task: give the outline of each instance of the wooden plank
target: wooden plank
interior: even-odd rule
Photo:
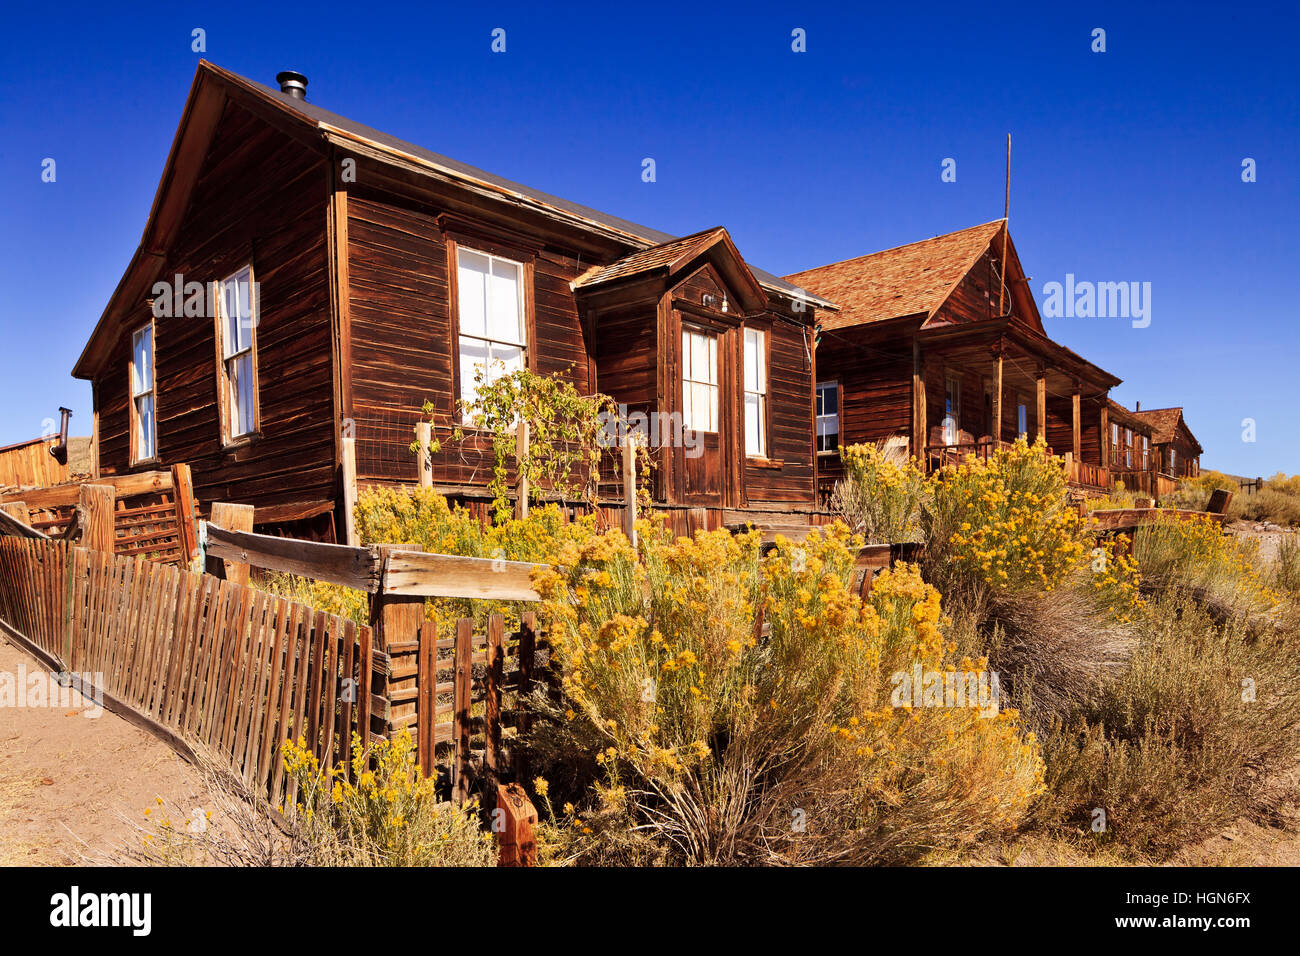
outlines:
[[[453,771],[453,783],[456,801],[462,804],[469,796],[470,718],[471,710],[472,654],[473,620],[461,617],[457,623],[454,652],[454,670],[455,678],[453,732],[455,747]]]
[[[1149,509],[1100,509],[1089,512],[1088,517],[1094,520],[1094,530],[1101,532],[1122,531],[1131,530],[1139,526],[1172,519],[1189,520],[1209,518],[1219,524],[1223,524],[1227,516],[1186,510],[1151,508]]]
[[[498,815],[502,823],[497,835],[499,844],[498,865],[508,867],[535,866],[537,862],[537,847],[535,829],[538,819],[537,811],[520,784],[513,783],[508,786],[498,785],[496,789]]]
[[[437,629],[435,621],[424,621],[420,627],[419,635],[417,687],[418,695],[416,710],[418,720],[417,729],[417,751],[420,770],[425,777],[433,777],[435,751],[434,740],[437,676]]]
[[[126,498],[149,493],[172,490],[172,475],[165,471],[155,471],[97,478],[93,483],[98,486],[113,486],[116,498]],[[43,511],[61,507],[71,507],[77,505],[80,499],[81,483],[71,483],[47,488],[22,490],[0,495],[0,501],[24,500],[31,511]]]
[[[637,538],[635,524],[637,513],[636,454],[636,439],[630,434],[623,437],[622,446],[621,478],[624,495],[623,518],[623,531],[634,549],[637,544]]]
[[[283,691],[286,658],[285,649],[289,632],[291,603],[277,597],[274,609],[274,634],[268,666],[262,723],[257,760],[257,780],[259,787],[269,788],[272,777],[273,763],[278,761],[278,750],[280,742],[277,738],[279,704]]]
[[[221,531],[230,534],[251,533],[254,514],[254,506],[221,502],[215,502],[212,506],[207,533],[206,560],[207,572],[240,585],[247,585],[249,581],[249,561],[240,557],[238,551],[233,554],[222,547]]]
[[[355,546],[359,543],[356,529],[355,512],[357,497],[357,481],[355,435],[345,434],[341,441],[342,460],[341,464],[343,495],[345,540],[348,546]]]
[[[504,621],[501,614],[491,614],[488,623],[488,640],[487,663],[485,674],[485,767],[489,792],[498,785],[501,760],[501,720],[504,665]]]
[[[172,466],[171,471],[173,481],[175,516],[177,523],[181,550],[183,557],[183,564],[187,565],[197,554],[198,539],[192,479],[189,464],[179,463]]]
[[[207,532],[207,552],[209,556],[306,577],[369,592],[376,591],[379,580],[379,559],[371,549],[276,537],[229,529],[209,521]]]
[[[382,579],[383,592],[388,594],[526,601],[541,600],[531,583],[532,570],[543,566],[532,563],[395,550],[388,555]]]

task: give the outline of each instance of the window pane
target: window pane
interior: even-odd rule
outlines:
[[[692,333],[690,337],[691,367],[691,380],[699,382],[708,382],[708,342],[705,336]]]
[[[488,291],[487,330],[488,337],[496,340],[519,343],[523,341],[522,319],[520,305],[519,266],[500,260],[492,260]]]
[[[828,384],[821,387],[821,394],[823,398],[823,414],[837,414],[838,410],[838,386],[835,384]]]
[[[746,329],[745,333],[744,366],[744,390],[751,392],[763,391],[762,376],[762,334],[756,330]]]
[[[705,336],[708,346],[708,370],[707,381],[711,384],[717,384],[717,338],[714,336]]]
[[[460,384],[461,400],[471,404],[475,402],[477,393],[477,383],[476,378],[478,370],[485,368],[488,357],[488,346],[479,340],[462,337],[460,341]]]
[[[491,366],[489,370],[489,380],[494,381],[501,376],[523,368],[523,351],[520,347],[504,345],[494,343],[491,347]]]
[[[764,451],[763,444],[762,409],[760,396],[753,394],[746,394],[744,404],[746,453],[752,455],[762,455]]]
[[[252,354],[244,354],[228,362],[228,372],[230,383],[231,437],[237,437],[252,432],[254,428],[254,416],[255,384],[253,376]]]
[[[134,395],[151,390],[153,380],[152,357],[152,331],[149,326],[136,332],[133,338],[133,369],[134,375],[132,386]]]
[[[136,399],[138,429],[137,436],[137,459],[147,459],[155,456],[155,440],[154,401],[152,395],[146,395]]]
[[[458,251],[458,287],[459,311],[461,331],[465,334],[487,336],[487,322],[486,318],[487,300],[486,284],[490,271],[490,261],[486,256],[463,249]]]

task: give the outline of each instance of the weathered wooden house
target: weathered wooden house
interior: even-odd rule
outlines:
[[[1101,490],[1111,486],[1105,457],[1109,390],[1122,381],[1048,337],[1004,219],[953,233],[786,276],[787,281],[836,302],[841,311],[823,317],[817,355],[817,446],[823,495],[841,473],[837,447],[858,442],[897,440],[930,469],[967,454],[985,455],[1020,436],[1044,437],[1055,453],[1067,456],[1071,482],[1082,489]]]
[[[255,524],[328,539],[345,537],[345,501],[353,485],[417,483],[417,463],[408,447],[426,399],[447,430],[455,423],[457,398],[472,398],[475,368],[527,368],[566,375],[584,392],[602,391],[636,411],[677,415],[694,443],[657,449],[654,497],[677,529],[774,520],[808,522],[816,503],[813,445],[814,363],[812,325],[831,303],[747,264],[724,228],[676,238],[508,181],[338,116],[305,100],[305,78],[283,73],[275,90],[204,62],[199,64],[139,247],[75,366],[74,375],[94,384],[94,467],[105,476],[187,461],[202,510],[217,500],[255,504]],[[462,445],[447,443],[432,463],[434,486],[461,499],[482,499],[493,468],[488,439],[473,435]]]
[[[1150,426],[1152,453],[1152,467],[1159,473],[1175,479],[1197,477],[1200,472],[1199,459],[1204,450],[1187,425],[1181,407],[1146,410],[1141,410],[1139,404],[1133,413],[1134,418]]]

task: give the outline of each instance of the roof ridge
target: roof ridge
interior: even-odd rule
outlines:
[[[1004,217],[994,220],[916,240],[857,256],[835,261],[786,275],[782,277],[788,281],[794,276],[810,273],[835,266],[840,266],[929,242],[958,235],[967,232],[971,232],[989,226],[997,225],[1007,221]]]

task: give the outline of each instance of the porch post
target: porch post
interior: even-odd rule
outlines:
[[[1003,379],[1003,355],[1000,346],[997,352],[995,365],[994,388],[992,399],[992,438],[994,442],[994,452],[998,448],[1001,441],[1002,429],[1002,401]]]
[[[913,346],[913,435],[912,440],[913,452],[928,471],[928,461],[926,451],[928,429],[927,420],[925,366],[920,344],[918,339],[914,337]]]
[[[1039,363],[1036,379],[1037,393],[1036,412],[1038,437],[1046,441],[1046,394],[1045,369],[1043,365]]]
[[[1076,382],[1072,397],[1072,433],[1073,455],[1076,461],[1081,460],[1081,399],[1080,384]]]
[[[1107,405],[1101,404],[1099,416],[1100,428],[1099,444],[1100,452],[1100,465],[1108,469],[1111,465],[1109,450],[1109,414]]]

